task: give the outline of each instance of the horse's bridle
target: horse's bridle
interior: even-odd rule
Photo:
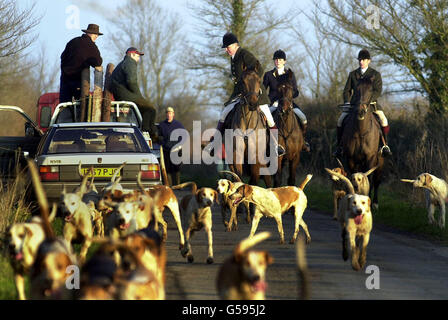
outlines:
[[[254,91],[250,91],[248,92],[244,95],[242,97],[243,102],[247,105],[248,103],[249,105],[248,98],[252,96],[256,96],[258,102],[260,96],[261,96],[262,91],[261,87],[258,92]]]
[[[279,104],[283,101],[285,101],[286,102],[288,106],[286,111],[283,110],[283,106],[279,111],[282,113],[286,113],[291,110],[292,110],[293,106],[293,99],[285,98],[287,97],[282,96],[279,100]],[[279,88],[284,88],[288,86],[286,84],[282,84]]]
[[[370,108],[371,103],[361,103],[360,105],[359,103],[358,115],[358,119],[360,120],[364,120],[365,117],[369,111],[369,106]]]

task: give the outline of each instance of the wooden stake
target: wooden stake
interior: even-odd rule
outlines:
[[[164,185],[169,186],[170,186],[166,171],[166,169],[164,159],[163,148],[164,147],[160,146],[160,163],[162,172],[162,176],[164,181]]]
[[[80,119],[76,119],[76,114],[74,121],[80,122],[84,122],[87,121],[88,103],[88,98],[90,90],[90,68],[86,68],[82,70],[81,77],[81,97],[80,95],[81,103],[81,114]]]
[[[95,68],[94,75],[94,88],[92,102],[92,114],[91,121],[94,122],[100,122],[101,120],[102,97],[103,79],[103,70],[99,71]]]
[[[110,80],[112,73],[114,69],[114,64],[110,63],[107,66],[106,70],[104,83],[103,98],[102,104],[101,119],[102,122],[110,122],[110,109],[111,105],[112,97],[113,96],[110,90]]]

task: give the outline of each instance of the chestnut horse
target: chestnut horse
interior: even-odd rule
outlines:
[[[226,155],[232,155],[233,163],[229,163],[229,169],[240,177],[246,172],[250,177],[249,185],[257,185],[260,175],[260,169],[269,166],[268,158],[266,157],[267,143],[267,129],[266,122],[262,114],[259,110],[259,101],[261,82],[260,78],[255,70],[245,69],[242,75],[242,81],[243,85],[242,96],[239,103],[235,105],[230,121],[230,126],[233,136],[233,143],[225,145]],[[271,175],[262,175],[267,187],[272,187]]]
[[[289,175],[286,183],[291,186],[295,185],[297,167],[300,161],[301,152],[304,142],[302,131],[298,120],[293,110],[293,87],[291,83],[292,79],[292,73],[290,69],[286,74],[282,75],[278,78],[278,90],[280,95],[279,104],[276,111],[273,112],[273,117],[278,129],[278,140],[280,145],[285,146],[286,154],[278,158],[278,169],[274,179],[274,187],[278,187],[281,186],[282,178],[282,168],[288,160],[289,166]]]
[[[371,101],[372,93],[372,80],[369,78],[360,80],[355,92],[356,103],[351,106],[351,111],[344,120],[342,140],[341,141],[343,150],[343,154],[350,174],[357,172],[365,172],[377,166],[373,174],[369,176],[370,184],[370,188],[369,195],[371,196],[373,187],[373,197],[372,202],[374,207],[378,209],[378,189],[381,182],[382,172],[384,161],[378,150],[381,134],[380,126],[373,113]]]

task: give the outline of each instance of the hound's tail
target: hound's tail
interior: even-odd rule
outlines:
[[[299,236],[296,245],[296,260],[298,271],[298,276],[300,280],[299,288],[299,295],[302,300],[310,300],[310,277],[307,265],[305,242],[303,236]]]
[[[190,186],[192,187],[192,194],[196,194],[197,188],[197,186],[195,182],[186,182],[181,184],[172,186],[171,189],[176,190],[182,189],[187,187]]]
[[[338,173],[327,168],[324,169],[331,175],[333,175],[339,178],[346,183],[350,194],[355,194],[354,188],[352,184],[349,179],[341,174]]]
[[[299,187],[302,191],[304,189],[307,184],[311,179],[313,175],[312,174],[308,174],[305,179],[301,184]]]
[[[235,180],[237,182],[242,182],[241,178],[235,173],[231,171],[223,170],[224,171],[219,171],[220,174],[228,174],[232,176]]]
[[[36,165],[32,160],[28,159],[28,166],[30,171],[35,192],[38,202],[43,223],[43,227],[46,239],[54,239],[55,235],[50,222],[49,206],[48,201],[40,180]],[[54,217],[56,208],[57,208],[54,203],[52,210],[51,216]]]
[[[262,232],[255,235],[251,238],[246,238],[241,241],[237,246],[234,251],[234,255],[236,256],[240,256],[241,255],[246,251],[257,244],[265,240],[271,236],[270,232]]]

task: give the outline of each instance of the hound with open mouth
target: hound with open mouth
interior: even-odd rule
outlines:
[[[77,266],[77,260],[69,242],[62,238],[57,238],[55,235],[49,220],[49,206],[43,188],[41,184],[36,166],[32,160],[28,160],[28,164],[41,213],[42,222],[45,238],[39,246],[34,263],[31,268],[30,276],[31,294],[32,299],[73,299],[73,290],[69,290],[66,285],[67,279],[71,276],[71,272],[67,272],[69,266]]]
[[[41,217],[36,216],[31,219],[31,222],[13,224],[6,232],[9,252],[9,258],[14,274],[14,278],[19,300],[26,300],[25,289],[25,276],[29,271],[35,260],[39,246],[44,241],[45,236]],[[56,215],[56,206],[54,206],[48,221],[53,221]]]
[[[273,259],[267,251],[258,251],[250,249],[255,245],[266,239],[270,236],[270,232],[262,232],[252,237],[246,238],[237,245],[231,257],[226,260],[218,272],[217,281],[217,288],[220,298],[226,300],[264,300],[267,287],[266,278],[266,272],[267,266],[273,263]]]
[[[372,225],[371,201],[369,197],[365,195],[356,194],[350,180],[344,176],[336,172],[326,168],[325,170],[331,175],[334,175],[346,183],[349,191],[347,195],[341,199],[338,212],[338,219],[342,229],[343,259],[347,260],[349,256],[348,244],[350,244],[350,249],[352,268],[357,271],[363,268],[366,262],[367,246],[369,242]]]

